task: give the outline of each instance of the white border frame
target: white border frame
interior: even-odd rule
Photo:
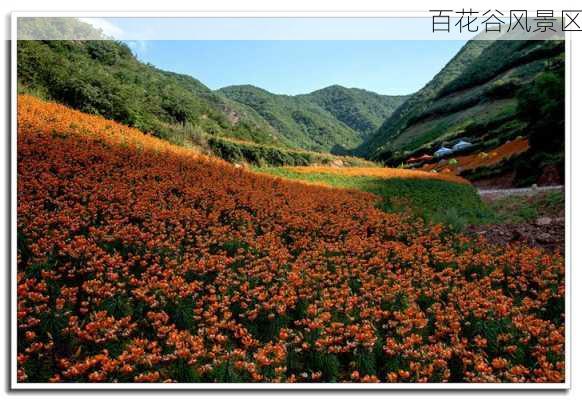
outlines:
[[[530,390],[534,389],[557,390],[569,390],[571,386],[571,290],[570,286],[571,274],[571,214],[572,176],[571,172],[572,106],[572,64],[572,32],[565,32],[566,101],[565,140],[566,147],[565,156],[565,275],[565,382],[561,383],[20,383],[17,379],[17,332],[16,321],[17,299],[17,243],[16,239],[17,223],[17,61],[17,48],[16,44],[17,30],[17,18],[24,17],[159,17],[167,18],[178,17],[235,17],[239,18],[260,17],[266,18],[273,17],[390,17],[429,16],[431,12],[395,11],[319,11],[315,12],[249,11],[204,11],[202,12],[12,12],[11,17],[11,188],[10,198],[11,204],[11,254],[10,285],[11,289],[10,318],[10,390],[61,390],[65,389],[88,390],[96,389],[105,390],[206,390],[210,389],[221,390],[293,389],[328,390],[348,389],[369,390],[449,390],[453,389],[476,390]]]

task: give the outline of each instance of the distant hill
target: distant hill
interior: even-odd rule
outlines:
[[[218,92],[235,101],[248,106],[260,115],[293,146],[319,151],[323,150],[342,153],[359,145],[368,135],[376,130],[384,120],[405,100],[408,96],[385,96],[359,89],[350,89],[339,86],[332,86],[304,95],[291,96],[274,94],[260,88],[249,85],[223,87]]]
[[[92,40],[22,40],[17,44],[18,91],[62,103],[85,112],[101,115],[178,144],[197,147],[229,160],[247,161],[254,164],[303,165],[320,158],[305,151],[355,155],[393,165],[464,138],[477,145],[474,150],[491,149],[519,136],[529,137],[532,147],[526,156],[530,167],[533,155],[539,168],[563,160],[564,41],[469,41],[445,67],[418,92],[410,96],[386,96],[363,90],[334,85],[306,94],[293,96],[279,95],[251,85],[232,86],[213,91],[195,78],[162,70],[138,60],[126,44],[112,40],[93,40],[104,35],[84,22],[59,18],[36,26],[34,20],[18,22],[23,33],[36,36],[44,32],[81,33]]]
[[[29,93],[43,98],[57,101],[82,111],[104,116],[179,144],[212,147],[219,140],[233,140],[283,148],[295,148],[344,154],[359,145],[405,100],[406,96],[384,96],[363,90],[333,86],[302,96],[288,96],[276,95],[252,86],[236,86],[213,91],[195,78],[162,70],[138,60],[126,44],[112,40],[94,40],[107,38],[98,30],[86,23],[68,18],[30,19],[19,22],[19,32],[26,37],[35,37],[78,34],[92,40],[23,40],[18,42],[18,87],[20,93]],[[238,144],[228,143],[229,149]],[[221,142],[221,154],[224,149]]]
[[[431,152],[440,145],[461,137],[467,137],[488,147],[494,146],[521,135],[528,136],[529,119],[520,104],[520,96],[544,74],[554,73],[563,74],[564,46],[562,41],[500,41],[469,41],[459,52],[428,84],[402,104],[358,150],[359,155],[388,162],[400,162],[410,155]],[[556,95],[563,97],[563,90]]]
[[[97,40],[93,41],[18,41],[18,79],[19,91],[31,93],[43,98],[55,100],[82,111],[101,115],[175,142],[197,142],[205,135],[232,138],[266,144],[286,145],[278,136],[276,131],[252,109],[214,92],[192,77],[160,70],[137,60],[125,44],[113,41]]]
[[[352,148],[361,143],[357,133],[317,105],[301,97],[280,95],[273,94],[263,89],[249,85],[231,86],[218,90],[219,93],[230,99],[246,105],[257,112],[262,117],[293,146],[313,150],[332,150],[336,145],[345,148]]]
[[[366,90],[354,88],[347,88],[338,85],[334,85],[313,92],[307,95],[297,96],[308,100],[318,105],[327,111],[340,121],[359,133],[362,139],[366,139],[370,134],[374,133],[391,114],[403,103],[411,96],[394,96],[382,95]]]

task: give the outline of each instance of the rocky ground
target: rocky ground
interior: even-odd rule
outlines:
[[[479,236],[483,236],[489,241],[496,244],[502,244],[520,242],[526,244],[531,247],[541,247],[547,250],[552,251],[557,250],[564,255],[565,247],[565,223],[564,218],[556,218],[542,217],[535,223],[521,223],[491,224],[480,226],[473,226],[469,228],[469,232]]]
[[[469,226],[468,232],[485,238],[489,241],[496,244],[521,243],[531,246],[541,247],[550,251],[558,251],[563,254],[565,250],[565,208],[563,188],[545,191],[534,188],[530,191],[524,191],[516,192],[508,191],[506,196],[501,195],[500,192],[482,194],[482,198],[496,214],[495,220],[489,224]]]

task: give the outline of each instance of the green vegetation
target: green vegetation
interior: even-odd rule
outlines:
[[[239,162],[249,163],[255,166],[305,166],[313,164],[330,164],[335,161],[341,160],[342,164],[348,166],[355,166],[372,165],[374,164],[365,160],[353,157],[342,157],[334,156],[330,154],[299,150],[279,148],[279,147],[249,143],[236,142],[219,138],[212,138],[208,140],[208,144],[214,154],[227,161],[241,163]]]
[[[557,60],[552,64],[548,65],[528,86],[521,89],[517,94],[517,103],[514,119],[495,129],[489,128],[490,136],[494,137],[489,141],[488,146],[495,147],[511,137],[504,133],[510,130],[514,132],[521,132],[528,137],[530,148],[525,152],[515,157],[508,159],[500,165],[482,167],[462,174],[466,179],[473,180],[490,178],[504,174],[514,173],[513,186],[528,186],[539,181],[547,169],[555,171],[552,183],[556,184],[564,181],[565,139],[565,127],[564,66],[562,60]],[[506,126],[512,128],[503,130]]]
[[[516,172],[517,176],[527,182],[527,177],[531,183],[537,182],[547,168],[558,170],[560,182],[564,182],[565,172],[564,168],[565,156],[565,98],[564,94],[565,78],[563,59],[562,61],[548,67],[545,72],[539,75],[530,86],[521,90],[518,96],[518,113],[527,125],[526,129],[530,145],[530,149],[523,155],[526,161],[520,165]]]
[[[360,144],[369,134],[377,129],[385,118],[389,116],[395,108],[405,100],[407,96],[384,96],[358,89],[349,89],[338,86],[331,86],[306,95],[293,96],[277,95],[250,85],[224,87],[217,92],[235,101],[249,106],[259,114],[293,146],[316,151],[330,151],[336,154],[347,154],[349,150]]]
[[[559,217],[563,217],[565,206],[565,196],[563,191],[552,191],[550,192],[542,192],[533,196],[511,196],[489,201],[488,205],[493,212],[491,220],[486,222],[497,223],[534,223],[540,216]]]
[[[554,136],[542,138],[542,143],[553,139],[552,160],[560,150],[556,148],[563,143],[563,101],[564,97],[563,72],[564,46],[562,41],[515,41],[502,40],[493,42],[483,41],[470,41],[460,51],[425,87],[411,97],[388,118],[378,131],[358,149],[358,153],[395,166],[413,154],[424,152],[430,153],[443,143],[462,137],[468,137],[477,145],[474,150],[483,151],[495,146],[496,141],[500,143],[518,136],[530,136],[536,132]],[[553,78],[548,77],[548,70],[552,70]],[[537,153],[538,148],[531,151]]]
[[[358,176],[348,176],[336,174],[318,173],[302,173],[293,171],[286,168],[259,168],[258,171],[285,178],[326,184],[332,186],[347,189],[354,189],[373,193],[383,198],[378,207],[389,212],[395,212],[408,211],[417,216],[421,217],[426,221],[437,223],[442,223],[458,230],[469,224],[479,223],[491,218],[491,212],[482,202],[474,187],[468,185],[448,182],[440,180],[408,179],[383,179],[374,177]]]
[[[223,159],[230,162],[248,162],[254,165],[270,165],[279,166],[284,165],[301,166],[308,165],[315,162],[315,153],[286,150],[280,148],[269,146],[263,146],[251,143],[239,143],[212,137],[208,142],[214,154]]]
[[[392,144],[401,147],[401,158],[405,158],[410,154],[420,150],[430,154],[443,144],[450,146],[454,145],[454,138],[468,136],[472,132],[471,142],[479,147],[479,142],[492,136],[489,130],[480,130],[480,128],[487,127],[486,129],[497,129],[509,120],[513,120],[518,105],[514,99],[504,99],[493,101],[486,104],[481,103],[466,109],[434,118],[412,126],[407,132],[407,136],[398,136]],[[512,139],[517,135],[516,131],[512,131],[508,139]],[[495,133],[503,136],[504,131]],[[477,146],[472,148],[476,150]]]
[[[565,104],[564,89],[565,85],[564,72],[564,65],[560,64],[537,77],[529,87],[523,89],[519,94],[519,113],[528,124],[530,146],[538,152],[563,153],[565,145],[564,135],[565,131]]]
[[[414,94],[385,121],[375,134],[370,137],[358,150],[359,154],[371,156],[381,159],[381,153],[390,150],[388,145],[392,137],[398,135],[407,125],[409,120],[424,110],[429,101],[435,98],[443,87],[460,75],[468,63],[478,57],[483,50],[489,43],[485,41],[469,41],[445,67],[428,83],[420,90]]]
[[[18,31],[17,35],[19,40],[53,40],[56,38],[66,38],[82,40],[101,40],[105,37],[101,31],[96,29],[91,25],[86,23],[82,23],[77,19],[65,17],[45,17],[41,18],[33,17],[18,17],[18,22],[17,27]]]
[[[137,60],[128,46],[123,43],[107,39],[100,31],[83,22],[68,18],[22,20],[19,24],[19,34],[26,38],[85,37],[89,40],[22,40],[18,42],[18,89],[20,93],[26,93],[65,104],[81,111],[100,115],[134,127],[179,145],[192,146],[232,159],[249,156],[245,161],[259,165],[273,161],[273,166],[289,161],[291,165],[303,165],[309,157],[288,150],[292,148],[344,155],[359,144],[372,132],[405,100],[407,96],[384,96],[358,89],[350,89],[334,86],[301,96],[279,96],[251,86],[230,87],[217,91],[212,91],[194,78],[161,70]],[[314,159],[329,158],[329,155],[319,155]]]
[[[278,144],[273,129],[251,110],[215,93],[193,78],[159,70],[152,66],[139,62],[125,44],[112,41],[18,41],[18,75],[19,91],[27,92],[62,103],[85,112],[101,115],[171,141],[178,137],[185,138],[195,144],[206,136],[222,136],[268,144]]]
[[[564,52],[563,42],[557,41],[518,41],[504,40],[495,43],[491,46],[484,49],[481,53],[456,79],[445,86],[440,92],[438,96],[440,98],[455,92],[482,84],[492,79],[511,68],[520,67],[536,60],[549,58]]]
[[[380,126],[403,102],[407,100],[410,96],[391,96],[381,95],[365,90],[353,88],[349,89],[338,85],[334,85],[318,90],[306,95],[299,96],[312,102],[318,105],[330,113],[337,119],[357,132],[364,139],[376,131]]]

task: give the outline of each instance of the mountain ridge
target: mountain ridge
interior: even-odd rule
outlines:
[[[497,129],[498,140],[507,140],[526,133],[526,126],[518,110],[518,97],[527,86],[554,64],[563,64],[564,45],[557,41],[502,41],[490,42],[474,40],[467,43],[435,77],[397,109],[392,114],[371,137],[356,150],[358,155],[385,161],[402,161],[407,155],[422,151],[431,153],[438,144],[456,138],[469,136],[476,139],[494,139],[490,132]]]
[[[217,91],[228,98],[251,107],[267,120],[267,122],[297,146],[311,150],[326,150],[338,153],[345,153],[362,142],[365,137],[379,126],[380,122],[408,97],[382,95],[363,89],[351,89],[338,85],[329,86],[307,94],[295,95],[275,94],[257,86],[245,84],[246,85],[232,85],[222,88]]]
[[[37,34],[46,30],[66,32],[81,32],[92,39],[73,41],[30,40],[18,42],[18,90],[22,93],[31,93],[43,98],[57,101],[74,108],[109,118],[179,144],[204,147],[218,139],[244,141],[262,145],[344,154],[361,143],[395,108],[401,97],[392,99],[369,91],[332,86],[301,96],[276,95],[252,85],[233,86],[213,91],[195,77],[163,70],[137,59],[127,44],[111,40],[93,40],[100,37],[106,39],[98,30],[83,22],[64,18],[57,18],[41,23],[32,19],[23,21],[19,29]],[[341,105],[329,104],[327,94],[341,92]],[[243,99],[233,95],[234,90],[246,93]],[[243,101],[250,93],[257,102]],[[268,103],[271,109],[263,110],[260,106]]]

